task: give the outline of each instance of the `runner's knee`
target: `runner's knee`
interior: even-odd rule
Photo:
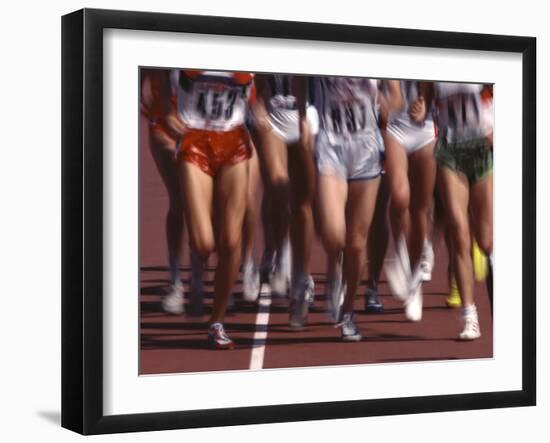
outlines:
[[[322,238],[323,240],[323,244],[327,253],[330,255],[334,255],[337,254],[344,249],[345,245],[345,240],[344,236],[339,234],[335,232],[325,232]]]
[[[226,230],[220,234],[218,245],[218,254],[222,256],[226,256],[230,255],[236,251],[237,249],[241,247],[242,233],[240,230],[234,229],[236,230]]]
[[[367,240],[366,236],[362,235],[354,235],[346,240],[346,245],[345,247],[346,251],[346,255],[362,256],[365,255]]]
[[[392,189],[391,196],[391,202],[392,208],[396,211],[403,211],[409,208],[410,200],[410,193],[408,185],[404,182],[400,182]]]
[[[191,238],[192,247],[195,252],[200,258],[204,259],[214,252],[215,248],[215,244],[214,239],[210,236],[206,234],[198,234]]]
[[[271,192],[276,192],[289,187],[289,178],[287,173],[283,170],[279,171],[272,172],[272,173],[269,179],[269,187],[271,188]]]

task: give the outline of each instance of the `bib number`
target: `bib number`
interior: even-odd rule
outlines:
[[[234,107],[239,91],[236,89],[230,89],[223,91],[214,91],[206,89],[206,90],[199,90],[196,105],[197,110],[203,118],[210,120],[217,120],[222,119],[229,120],[233,115]]]
[[[478,108],[478,102],[473,94],[458,94],[447,97],[447,115],[449,127],[457,129],[468,128],[474,127],[478,125],[480,120],[480,111]]]
[[[329,120],[331,123],[333,132],[337,134],[345,134],[343,133],[353,134],[359,131],[364,130],[367,126],[367,114],[365,105],[361,103],[350,103],[346,104],[335,104],[329,108]]]

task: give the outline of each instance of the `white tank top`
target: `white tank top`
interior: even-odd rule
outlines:
[[[464,142],[481,138],[486,135],[486,130],[483,126],[482,121],[481,84],[452,83],[438,82],[435,85],[436,112],[439,137],[447,141],[447,143]]]
[[[290,111],[297,110],[296,98],[292,89],[293,76],[281,74],[272,74],[265,77],[267,86],[264,91],[264,98],[269,111],[282,111],[286,110]]]
[[[244,125],[248,110],[248,102],[252,85],[252,75],[249,76],[250,80],[244,75],[236,76],[230,72],[205,71],[193,72],[193,76],[187,76],[184,71],[178,71],[181,74],[171,77],[177,79],[176,91],[177,97],[177,111],[184,124],[190,128],[223,132],[232,130],[239,126]]]
[[[314,77],[313,82],[313,102],[319,115],[321,129],[325,131],[331,141],[336,142],[344,140],[360,134],[378,134],[378,111],[377,98],[378,90],[375,80],[363,78],[335,77]]]
[[[269,116],[272,121],[279,126],[284,127],[289,127],[298,126],[299,115],[297,107],[296,97],[292,89],[292,84],[293,80],[292,75],[274,74],[266,76],[266,86],[264,89],[264,99]]]

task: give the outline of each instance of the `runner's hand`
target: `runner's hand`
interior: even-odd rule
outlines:
[[[420,124],[424,122],[426,115],[426,103],[424,97],[420,97],[412,103],[409,108],[409,116],[414,123]]]
[[[164,123],[166,128],[170,134],[174,138],[181,136],[185,133],[186,129],[185,125],[183,123],[175,112],[171,112],[164,117]]]

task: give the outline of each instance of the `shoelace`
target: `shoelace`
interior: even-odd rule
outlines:
[[[349,327],[354,329],[356,328],[353,328],[353,317],[349,314],[345,314],[342,319],[342,321],[334,325],[335,328],[342,327]]]
[[[229,340],[228,336],[227,336],[225,331],[223,325],[219,323],[212,325],[212,329],[213,328],[216,335],[220,338],[224,340]]]
[[[465,321],[465,329],[473,329],[477,330],[479,327],[479,323],[477,319],[473,318],[466,318]]]

